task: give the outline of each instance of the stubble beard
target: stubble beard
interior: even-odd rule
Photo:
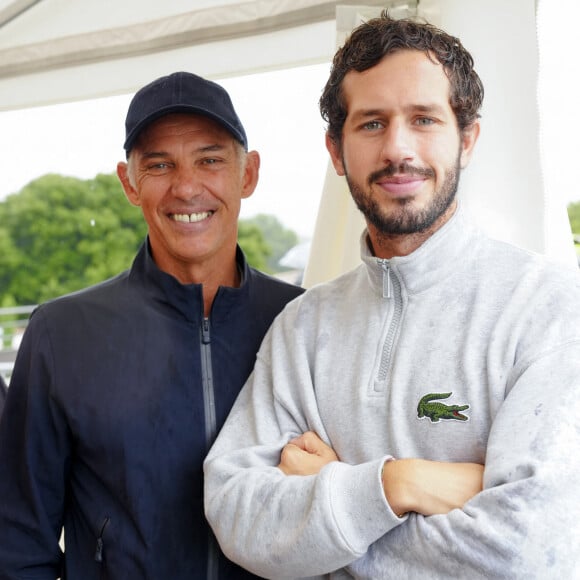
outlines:
[[[399,208],[386,210],[381,207],[380,200],[373,194],[371,189],[376,180],[396,174],[411,174],[431,177],[435,175],[433,170],[416,168],[403,164],[399,166],[391,166],[370,175],[367,181],[367,188],[363,188],[358,184],[346,173],[346,178],[353,200],[368,222],[376,228],[378,234],[388,237],[417,234],[428,230],[449,208],[455,199],[459,183],[460,167],[460,159],[459,154],[454,166],[447,170],[444,181],[440,189],[436,191],[426,207],[418,210],[413,208],[413,197],[402,198],[395,200]]]

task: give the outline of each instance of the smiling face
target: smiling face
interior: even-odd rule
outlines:
[[[251,195],[257,185],[260,158],[256,152],[245,153],[242,147],[225,128],[207,117],[189,114],[169,114],[152,123],[143,130],[131,152],[128,163],[118,163],[118,174],[130,202],[141,208],[148,226],[150,243],[154,259],[159,268],[171,274],[183,283],[199,282],[199,273],[218,270],[234,271],[235,267],[235,255],[241,199]]]
[[[362,72],[351,71],[345,76],[342,88],[347,109],[341,143],[335,143],[327,135],[327,146],[337,173],[346,176],[353,198],[365,216],[373,249],[377,256],[384,257],[400,254],[402,237],[406,243],[403,253],[410,253],[450,218],[455,208],[455,197],[460,169],[467,165],[479,131],[478,122],[460,133],[449,99],[450,84],[442,66],[421,51],[401,50],[385,57],[375,66]]]

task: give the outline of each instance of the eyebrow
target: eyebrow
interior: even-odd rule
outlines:
[[[202,147],[199,148],[198,151],[203,153],[206,152],[220,151],[226,148],[223,144],[215,143],[217,144],[214,144]]]
[[[167,157],[169,153],[162,151],[151,151],[149,152],[145,152],[141,155],[141,159],[147,159],[158,158]]]
[[[444,113],[444,109],[441,105],[432,103],[434,104],[427,104],[423,105],[419,104],[412,105],[408,108],[419,112],[430,113],[436,113],[440,114]]]
[[[384,111],[380,109],[369,109],[367,110],[360,110],[353,113],[352,118],[356,119],[360,118],[361,119],[375,117],[384,115]]]
[[[416,112],[430,114],[444,114],[444,109],[441,105],[433,103],[428,104],[410,104],[404,107],[406,112]],[[352,118],[356,120],[359,119],[364,119],[384,116],[386,113],[385,109],[374,108],[370,109],[362,109],[353,113]]]

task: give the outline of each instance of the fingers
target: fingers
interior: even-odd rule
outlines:
[[[288,443],[282,450],[281,455],[281,461],[290,464],[295,464],[309,455],[309,454],[298,446],[292,443]]]
[[[324,460],[317,455],[310,453],[289,442],[282,450],[280,463],[278,467],[287,475],[310,475],[317,474],[320,469],[329,462]]]
[[[332,448],[327,445],[313,432],[307,432],[302,435],[292,440],[282,449],[279,467],[286,475],[310,475],[317,474],[326,464],[339,460]]]
[[[306,454],[301,448],[290,442],[281,450],[280,464],[277,466],[287,475],[294,475],[298,474],[300,463],[299,456]]]
[[[333,449],[319,438],[317,434],[312,431],[308,431],[290,441],[290,443],[309,453],[325,458],[329,461],[335,461],[339,459]]]
[[[293,444],[299,447],[305,451],[314,452],[310,450],[316,448],[317,444],[324,445],[321,439],[312,431],[307,431],[301,435],[292,439],[289,443]]]

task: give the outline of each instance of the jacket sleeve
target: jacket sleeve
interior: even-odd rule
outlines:
[[[511,389],[493,423],[488,442],[483,491],[466,504],[462,510],[454,510],[447,515],[427,517],[413,515],[402,525],[382,537],[350,570],[355,574],[363,570],[367,578],[448,578],[452,577],[473,578],[540,579],[577,578],[580,573],[580,503],[577,498],[580,477],[580,344],[571,342],[517,369]]]
[[[66,474],[69,452],[67,428],[61,412],[52,397],[53,375],[48,336],[41,311],[36,311],[29,324],[19,350],[0,426],[0,463],[1,467],[0,488],[0,579],[28,578],[51,579],[59,577],[62,557],[59,541],[62,524]]]
[[[342,567],[363,555],[371,543],[402,521],[390,510],[382,491],[380,472],[384,459],[354,466],[336,462],[326,465],[317,476],[286,476],[277,467],[283,446],[292,438],[310,429],[329,443],[317,410],[305,353],[296,337],[288,315],[275,322],[264,342],[253,373],[242,391],[205,463],[205,486],[206,514],[225,554],[231,559],[256,574],[269,578],[293,578],[323,574]]]

